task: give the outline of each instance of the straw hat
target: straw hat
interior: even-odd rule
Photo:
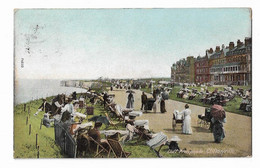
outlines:
[[[169,141],[171,142],[172,141],[181,141],[181,139],[177,136],[173,136]]]

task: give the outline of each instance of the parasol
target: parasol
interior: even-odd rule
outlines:
[[[213,117],[218,120],[222,120],[226,117],[225,112],[225,111],[222,106],[218,105],[217,106],[216,104],[212,106],[211,109],[211,113],[212,117]]]
[[[107,117],[103,116],[99,115],[101,116],[93,116],[93,117],[89,119],[89,121],[98,122],[100,122],[106,125],[109,125],[109,121],[108,121]]]
[[[132,90],[127,90],[126,93],[136,93]]]

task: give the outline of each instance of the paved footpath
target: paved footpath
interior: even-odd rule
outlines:
[[[181,133],[181,126],[182,125],[178,124],[174,132],[172,126],[172,117],[174,109],[175,110],[183,111],[185,103],[180,102],[172,100],[166,100],[166,108],[167,112],[163,114],[159,112],[155,113],[151,112],[145,113],[140,117],[136,119],[145,119],[149,120],[149,126],[151,131],[158,132],[163,131],[170,139],[174,134],[180,137],[182,141],[179,142],[179,147],[182,149],[186,148],[189,155],[193,157],[213,157],[211,156],[219,157],[223,156],[227,157],[242,156],[252,156],[252,129],[251,125],[252,121],[250,117],[227,112],[227,121],[224,125],[226,136],[224,140],[221,144],[214,143],[213,134],[207,129],[202,127],[197,124],[199,114],[204,114],[205,108],[200,106],[190,105],[190,108],[192,112],[192,120],[191,122],[193,133],[192,135],[185,135]],[[123,90],[115,90],[109,93],[115,94],[115,102],[119,104],[123,107],[127,106],[126,105],[127,99],[127,93]],[[140,110],[141,104],[141,90],[134,90],[135,92],[134,96],[135,100],[134,106],[136,110]],[[152,97],[149,94],[148,97]]]

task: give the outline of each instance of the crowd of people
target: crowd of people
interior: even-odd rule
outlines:
[[[136,136],[147,141],[147,145],[151,147],[157,146],[168,145],[169,149],[174,150],[180,150],[178,143],[180,140],[178,136],[174,136],[171,140],[165,140],[165,135],[162,133],[154,133],[149,130],[149,120],[137,120],[136,118],[149,110],[155,112],[159,112],[163,113],[167,112],[165,101],[168,100],[171,89],[167,87],[155,88],[152,93],[152,97],[150,97],[143,91],[141,95],[141,104],[140,111],[134,111],[140,107],[134,107],[135,101],[135,92],[129,87],[125,87],[127,98],[127,100],[125,108],[115,102],[114,97],[116,95],[108,94],[107,92],[97,93],[90,90],[83,94],[79,95],[74,92],[70,95],[60,94],[53,98],[50,103],[45,100],[47,99],[42,99],[42,103],[35,115],[38,115],[40,111],[44,111],[43,125],[50,127],[55,120],[62,123],[64,127],[69,131],[75,139],[79,138],[79,131],[87,127],[87,136],[94,140],[90,142],[91,151],[95,151],[97,148],[97,144],[99,144],[106,149],[110,148],[107,137],[113,138],[114,134],[122,134],[121,138],[115,137],[122,144],[133,140]],[[177,93],[177,97],[189,99],[191,100],[200,95],[200,100],[207,103],[208,100],[212,106],[218,105],[222,107],[227,100],[231,100],[236,96],[240,96],[244,98],[240,106],[241,110],[251,111],[251,90],[244,91],[240,89],[235,90],[231,87],[226,87],[224,91],[219,91],[216,89],[212,92],[208,92],[207,88],[203,89],[199,92],[197,90],[184,87]],[[98,120],[99,116],[94,120],[94,124],[87,119],[87,115],[77,111],[80,109],[85,108],[87,99],[93,105],[99,102],[107,113],[105,117],[107,121]],[[192,112],[188,104],[186,104],[182,111],[174,111],[174,120],[181,120],[182,124],[182,134],[192,135],[191,116]],[[220,118],[213,116],[210,117],[210,128],[213,134],[215,142],[219,143],[225,138],[224,123],[226,122],[226,118],[225,114]],[[100,129],[103,124],[115,126],[116,125],[110,118],[111,116],[124,126],[124,131],[120,130],[105,130],[110,132],[103,140],[101,135],[105,131]],[[111,86],[109,91],[113,91],[117,87]],[[83,108],[81,103],[80,100],[83,100]],[[160,148],[157,152],[159,157]],[[82,124],[85,120],[87,123]],[[74,127],[75,124],[79,126]],[[77,142],[81,142],[79,139]]]
[[[190,100],[192,100],[196,98],[196,100],[205,104],[214,105],[212,104],[217,104],[222,106],[226,106],[227,103],[231,101],[237,96],[242,98],[243,100],[242,101],[239,109],[244,111],[247,112],[251,112],[252,108],[252,96],[251,89],[247,90],[244,90],[239,88],[235,90],[232,86],[225,87],[223,91],[218,90],[218,88],[211,92],[208,89],[206,85],[205,89],[203,86],[199,92],[197,89],[191,88],[191,89],[183,85],[183,89],[182,87],[176,94],[178,99],[179,98]]]

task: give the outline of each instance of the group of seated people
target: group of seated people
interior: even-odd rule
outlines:
[[[185,88],[186,89],[182,89],[177,93],[177,97],[180,98],[191,100],[193,100],[197,95],[197,90],[193,89],[192,90],[191,92],[190,90]]]
[[[251,99],[247,96],[246,96],[244,97],[243,97],[240,105],[239,110],[242,110],[246,112],[251,112],[252,110],[252,103]]]
[[[90,151],[96,151],[98,143],[104,147],[104,148],[108,148],[109,146],[107,139],[102,139],[100,134],[104,133],[104,130],[100,131],[101,125],[102,127],[102,122],[97,121],[93,124],[92,122],[82,123],[83,120],[86,119],[86,115],[77,111],[79,108],[79,100],[83,100],[81,96],[78,100],[75,95],[71,96],[63,97],[63,95],[58,95],[53,99],[52,103],[48,103],[45,98],[35,115],[36,116],[41,111],[45,111],[44,116],[42,124],[47,127],[50,127],[54,120],[62,124],[63,128],[67,130],[76,141],[79,137],[80,130],[88,130],[82,133],[86,134],[96,142],[91,141],[89,147],[91,148]],[[147,141],[147,144],[149,146],[148,142],[152,140],[152,143],[163,145],[162,144],[166,145],[165,134],[153,134],[149,129],[149,120],[136,120],[136,117],[143,115],[141,111],[134,111],[134,109],[122,108],[121,105],[114,103],[113,97],[109,97],[106,102],[106,106],[110,109],[110,111],[115,117],[119,119],[121,123],[125,126],[125,130],[108,130],[114,132],[116,134],[122,134],[122,138],[116,139],[122,144],[131,141],[136,137],[139,137],[140,141],[142,139]],[[108,137],[113,138],[114,134]],[[57,108],[53,108],[54,105]],[[78,122],[76,122],[76,117],[77,119]],[[153,139],[156,138],[156,140]]]
[[[75,120],[75,118],[79,118],[77,119],[82,120],[86,118],[86,115],[81,113],[77,112],[77,110],[79,107],[79,100],[76,99],[74,94],[71,95],[66,97],[67,96],[62,95],[58,95],[53,99],[51,104],[47,102],[48,101],[44,98],[42,99],[42,103],[38,110],[34,115],[37,116],[40,111],[44,111],[45,112],[43,120],[43,125],[47,127],[50,127],[51,123],[54,122],[54,118],[55,119],[59,121],[63,120],[68,119],[72,122],[76,121]],[[62,100],[63,98],[64,96],[64,100]]]
[[[131,109],[123,108],[119,105],[115,103],[110,103],[112,104],[107,104],[111,107],[111,112],[115,114],[120,119],[122,119],[125,125],[126,131],[127,129],[127,134],[122,137],[121,140],[123,144],[126,142],[133,140],[133,138],[136,136],[140,138],[138,139],[142,139],[147,141],[147,145],[151,147],[156,153],[160,157],[159,152],[162,146],[164,145],[168,145],[170,149],[175,150],[179,150],[178,143],[172,139],[168,140],[167,136],[164,133],[160,132],[155,134],[150,131],[149,128],[149,120],[135,120],[136,117],[141,115],[136,111],[136,112]],[[154,150],[155,146],[156,148],[157,146],[161,146],[160,147],[158,151]]]
[[[205,89],[203,88],[202,87],[200,92],[193,88],[191,90],[188,88],[183,88],[177,93],[177,97],[180,98],[191,100],[193,100],[196,96],[200,97],[199,101],[204,103],[207,104],[218,104],[224,106],[225,106],[227,102],[232,100],[237,94],[236,91],[232,90],[230,87],[226,87],[225,89],[224,87],[224,91],[220,91],[216,88],[213,92],[209,92],[207,88]]]

